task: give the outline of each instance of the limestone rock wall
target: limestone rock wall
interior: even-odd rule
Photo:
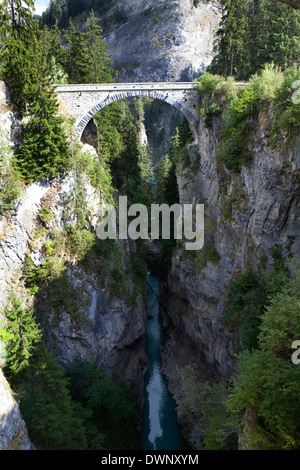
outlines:
[[[112,3],[111,9],[105,14],[106,24],[104,31],[104,39],[107,43],[115,64],[119,70],[118,81],[132,81],[136,82],[153,81],[190,81],[200,75],[210,63],[213,56],[213,34],[220,20],[220,5],[218,1],[199,2],[197,9],[193,4],[193,0],[120,0],[116,3]],[[113,20],[113,14],[116,7],[124,12],[126,20],[118,23]]]
[[[96,273],[87,273],[77,265],[76,258],[68,259],[68,254],[62,253],[68,265],[68,272],[75,288],[82,292],[81,305],[81,323],[72,321],[67,311],[61,311],[57,321],[57,312],[50,310],[45,312],[40,324],[44,331],[45,342],[59,363],[67,363],[78,357],[85,360],[94,361],[106,369],[110,376],[130,382],[132,389],[141,396],[143,388],[143,378],[147,362],[147,358],[143,336],[145,330],[146,316],[145,300],[143,295],[138,296],[136,306],[128,305],[119,295],[112,295],[99,284]],[[71,174],[64,178],[49,182],[36,182],[25,188],[15,207],[0,220],[0,313],[7,304],[10,293],[14,292],[18,296],[23,297],[24,285],[22,273],[26,256],[31,258],[35,266],[40,266],[45,258],[45,244],[49,238],[49,231],[54,228],[65,230],[64,214],[66,198],[72,189],[75,180]],[[21,418],[18,406],[0,369],[0,449],[20,448],[29,449],[31,445],[27,438],[25,426]],[[0,106],[3,112],[0,117],[12,144],[16,143],[14,131],[19,125],[17,116],[10,112],[5,87],[1,82]],[[84,191],[90,228],[95,228],[98,221],[99,195],[88,181],[84,181]],[[41,230],[41,222],[38,216],[39,209],[46,203],[50,207],[53,217],[46,230]],[[121,247],[122,257],[126,260],[135,246],[129,243]],[[35,296],[29,297],[33,309],[37,308]],[[95,151],[90,145],[85,144],[83,151]],[[1,345],[1,356],[5,358]],[[5,320],[1,313],[0,320]]]
[[[216,118],[212,129],[207,129],[200,119],[198,144],[190,147],[191,165],[197,170],[191,173],[191,168],[179,168],[177,176],[181,203],[204,203],[206,220],[205,225],[205,238],[211,237],[220,259],[212,261],[208,260],[204,267],[197,268],[195,261],[184,256],[183,249],[178,249],[173,258],[168,280],[162,295],[165,302],[165,325],[170,331],[164,354],[164,369],[168,372],[170,384],[174,387],[180,383],[178,353],[175,337],[185,338],[188,348],[194,350],[194,355],[187,355],[183,361],[184,347],[182,345],[180,365],[196,362],[208,372],[226,378],[230,377],[235,368],[233,353],[236,339],[224,320],[224,313],[226,306],[226,290],[234,277],[243,273],[248,262],[267,270],[271,262],[271,250],[276,243],[282,246],[285,254],[291,253],[299,254],[300,246],[300,144],[299,137],[295,146],[287,144],[276,150],[271,148],[269,134],[269,123],[271,116],[271,110],[261,112],[258,119],[258,127],[249,144],[251,159],[248,165],[243,168],[240,174],[235,174],[222,167],[216,167],[216,151],[218,142],[219,122]],[[232,215],[228,218],[224,218],[224,209],[230,202]]]
[[[28,436],[25,424],[21,416],[19,408],[11,389],[0,368],[0,450],[35,450]]]

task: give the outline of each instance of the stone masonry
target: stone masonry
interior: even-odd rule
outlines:
[[[192,131],[196,134],[196,130],[199,114],[199,102],[198,83],[194,82],[182,82],[138,83],[133,83],[90,84],[68,85],[61,85],[56,87],[56,91],[70,113],[70,116],[76,119],[75,125],[78,136],[80,138],[85,127],[95,114],[110,103],[130,97],[137,97],[142,96],[161,100],[171,105],[180,110],[189,122]]]

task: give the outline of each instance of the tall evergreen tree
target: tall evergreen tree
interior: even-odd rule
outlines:
[[[224,76],[234,75],[238,79],[247,79],[253,74],[262,70],[265,64],[272,62],[283,69],[299,63],[300,41],[300,12],[275,0],[222,0],[223,16],[216,37],[215,45],[216,55],[212,62],[210,69],[213,73],[217,73]]]
[[[67,169],[67,163],[69,159],[69,148],[65,132],[63,126],[63,119],[57,114],[58,110],[58,106],[49,76],[49,68],[47,64],[40,32],[35,24],[35,29],[28,31],[26,36],[28,40],[27,47],[23,51],[23,55],[19,57],[20,67],[24,58],[25,68],[27,74],[24,78],[24,89],[27,103],[23,103],[23,111],[31,118],[24,126],[24,139],[23,144],[17,156],[19,166],[24,178],[29,181],[33,181],[38,178],[54,178]],[[9,66],[10,76],[14,76],[13,70]]]
[[[58,27],[57,21],[50,29],[46,25],[42,31],[42,36],[44,51],[47,58],[47,63],[51,62],[53,56],[57,65],[63,68],[65,59],[65,51],[62,45],[62,34]]]
[[[218,54],[217,61],[217,72],[222,75],[229,76],[235,76],[241,74],[241,70],[248,59],[248,51],[245,45],[247,34],[248,23],[247,10],[248,12],[247,0],[221,0],[223,14],[219,29],[217,33]]]
[[[67,44],[67,48],[65,54],[65,70],[69,77],[69,83],[88,83],[89,79],[90,69],[90,60],[89,51],[86,34],[76,30],[73,23],[70,18],[68,28],[64,34]]]
[[[0,23],[3,28],[15,32],[19,29],[26,27],[32,24],[32,11],[34,7],[34,0],[3,0],[0,4]]]
[[[3,312],[6,319],[7,325],[6,327],[9,334],[13,335],[13,340],[10,341],[7,346],[7,357],[6,370],[10,376],[13,376],[21,371],[28,366],[30,358],[34,351],[37,344],[41,342],[42,334],[33,316],[32,310],[23,306],[21,300],[12,294],[10,301],[11,305],[6,307]]]
[[[99,21],[95,16],[94,11],[92,10],[87,20],[87,24],[88,30],[86,36],[88,44],[90,62],[87,80],[90,83],[112,82],[112,76],[110,67],[112,63],[112,60],[108,54],[108,45],[104,41],[102,37],[102,28],[98,25]]]
[[[30,436],[36,447],[41,450],[84,450],[87,446],[84,428],[80,419],[76,417],[73,406],[67,380],[64,375],[64,370],[51,356],[50,352],[45,347],[41,347],[36,349],[34,354],[31,359],[30,366],[26,371],[24,378],[24,388],[23,397],[20,404],[21,411],[27,425]]]

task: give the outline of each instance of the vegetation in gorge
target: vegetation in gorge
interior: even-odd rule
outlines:
[[[273,63],[285,70],[295,64],[299,64],[299,55],[300,11],[274,0],[221,0],[222,10],[222,19],[216,35],[215,45],[216,55],[207,71],[227,77],[232,76],[239,80],[248,80],[249,76],[260,72],[266,63]]]
[[[283,449],[288,450],[299,449],[300,444],[299,411],[300,400],[299,387],[300,374],[299,367],[291,362],[292,344],[295,337],[299,337],[299,287],[300,271],[299,258],[283,258],[276,249],[274,253],[274,270],[265,275],[251,267],[231,284],[229,295],[229,319],[242,329],[243,347],[237,356],[238,371],[227,384],[223,381],[211,382],[203,382],[197,373],[196,368],[191,366],[181,371],[185,378],[178,394],[180,399],[178,410],[185,425],[197,435],[200,447],[205,450],[222,450],[237,449],[237,435],[241,436],[245,445],[252,449]]]
[[[1,339],[6,342],[6,364],[4,370],[7,377],[20,398],[20,408],[28,429],[30,438],[38,450],[76,450],[133,449],[137,446],[134,426],[136,411],[136,397],[128,390],[126,385],[107,377],[105,371],[92,363],[76,361],[68,365],[66,369],[59,365],[42,342],[42,331],[35,320],[33,312],[26,305],[26,299],[20,300],[13,296],[10,305],[5,310],[6,321],[5,336]]]
[[[239,356],[239,369],[234,381],[232,390],[229,396],[228,408],[243,430],[243,418],[246,413],[251,413],[254,418],[254,425],[247,434],[246,444],[255,449],[299,449],[300,443],[300,420],[299,367],[291,362],[293,340],[300,335],[299,322],[299,261],[297,257],[288,263],[289,271],[288,279],[281,291],[270,299],[261,319],[258,338],[258,348],[251,352],[247,348]]]
[[[198,79],[199,85],[199,91],[202,101],[201,113],[203,114],[205,125],[211,128],[213,116],[220,116],[221,122],[220,140],[217,157],[218,163],[225,164],[228,169],[239,172],[250,158],[250,151],[251,139],[258,123],[258,114],[263,109],[271,109],[274,116],[270,124],[271,146],[279,146],[283,139],[289,139],[292,143],[299,130],[299,107],[292,99],[294,90],[292,85],[300,78],[300,71],[298,67],[294,66],[288,69],[283,73],[273,64],[266,64],[261,72],[250,77],[248,86],[236,86],[232,79],[213,75],[207,72]]]
[[[145,287],[144,243],[137,244],[137,253],[124,255],[119,244],[112,240],[99,241],[89,225],[84,181],[96,188],[101,199],[112,203],[116,194],[127,194],[130,203],[139,202],[148,206],[154,197],[158,203],[179,203],[176,170],[178,165],[190,169],[191,165],[187,148],[191,135],[186,119],[178,129],[175,125],[170,147],[159,163],[154,191],[150,157],[139,141],[138,126],[144,121],[154,145],[161,144],[165,136],[165,129],[155,127],[152,122],[159,117],[159,105],[122,102],[112,104],[96,115],[98,156],[82,155],[75,139],[72,123],[60,118],[52,83],[83,83],[112,81],[114,75],[99,21],[90,9],[94,8],[103,13],[111,7],[109,0],[53,1],[37,26],[28,10],[33,1],[15,2],[4,0],[1,14],[1,76],[10,88],[12,102],[25,121],[23,125],[23,143],[14,155],[4,135],[0,140],[0,215],[12,209],[24,186],[38,179],[52,180],[69,172],[73,175],[71,190],[65,200],[64,233],[52,224],[54,216],[50,206],[43,204],[38,213],[38,232],[29,243],[41,243],[42,260],[38,267],[28,255],[23,266],[24,295],[22,299],[12,296],[4,312],[5,327],[0,329],[0,339],[6,343],[6,366],[4,370],[20,400],[20,407],[32,440],[37,449],[78,450],[135,449],[137,445],[135,433],[136,399],[125,384],[112,379],[95,364],[77,361],[65,367],[59,365],[45,346],[41,327],[45,322],[45,313],[54,313],[54,323],[65,311],[78,328],[83,324],[84,291],[73,282],[77,274],[95,274],[96,282],[113,298],[120,297],[132,308]],[[300,449],[300,428],[299,368],[291,363],[291,343],[299,334],[299,267],[296,259],[288,262],[274,251],[274,270],[267,274],[251,267],[229,287],[226,321],[242,341],[238,356],[238,371],[231,382],[206,383],[201,380],[192,366],[181,371],[185,381],[178,393],[178,411],[189,430],[200,437],[201,449],[237,449],[237,435],[247,434],[247,444],[253,449]],[[299,13],[272,0],[221,0],[225,12],[218,35],[218,52],[209,71],[198,79],[205,125],[211,127],[215,118],[221,118],[221,127],[218,163],[238,173],[249,160],[252,135],[255,131],[260,109],[268,109],[273,116],[270,131],[272,146],[292,142],[299,129],[300,116],[299,106],[292,101],[293,84],[299,80]],[[220,256],[214,245],[212,220],[207,224],[208,240],[200,254],[190,253],[199,273],[209,260],[218,264]],[[162,280],[166,279],[176,241],[163,239],[158,269]],[[87,29],[79,32],[70,18],[83,13],[87,19]],[[232,77],[250,80],[247,87],[238,87]],[[231,199],[224,209],[225,218],[230,221],[232,205]],[[116,9],[113,17],[119,22],[125,19],[123,11]],[[27,304],[27,295],[34,298],[34,309]]]
[[[10,146],[8,137],[1,129],[0,134],[0,216],[13,208],[15,202],[22,193],[22,178],[19,169],[17,165],[15,156]]]
[[[37,231],[31,237],[23,268],[24,288],[18,297],[13,297],[4,312],[5,328],[1,327],[1,341],[6,341],[5,374],[20,400],[20,408],[32,441],[37,449],[68,450],[137,449],[135,428],[136,410],[136,398],[129,390],[129,385],[117,382],[95,364],[77,363],[65,370],[45,347],[48,331],[47,315],[52,315],[53,326],[64,312],[69,315],[75,328],[82,326],[87,298],[80,285],[75,285],[76,275],[95,276],[100,288],[104,288],[110,298],[122,297],[128,306],[135,307],[138,296],[144,292],[147,272],[139,251],[124,256],[118,243],[113,240],[99,240],[91,229],[88,219],[85,183],[91,184],[103,202],[114,203],[113,197],[116,190],[128,195],[130,201],[149,202],[148,183],[152,176],[149,157],[138,140],[137,113],[128,103],[115,103],[99,120],[99,156],[83,154],[74,134],[73,123],[60,117],[51,84],[69,81],[112,81],[112,72],[106,46],[102,39],[101,30],[92,12],[89,18],[87,32],[78,33],[70,20],[67,31],[58,31],[57,24],[40,32],[29,13],[29,1],[23,6],[16,4],[16,22],[12,21],[9,9],[7,17],[2,16],[1,76],[10,88],[14,109],[27,119],[23,127],[23,143],[14,154],[4,136],[1,140],[1,214],[12,208],[23,187],[37,179],[53,179],[70,173],[70,190],[64,199],[63,230],[57,226],[51,204],[42,204],[37,215]],[[42,259],[40,265],[35,265],[30,256],[30,249],[41,249]],[[66,49],[63,45],[63,40],[69,45]]]

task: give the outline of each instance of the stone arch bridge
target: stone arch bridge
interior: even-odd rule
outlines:
[[[115,101],[130,97],[147,97],[161,100],[173,106],[182,112],[187,119],[191,129],[195,135],[199,114],[199,94],[197,90],[198,86],[197,82],[148,82],[146,83],[115,83],[63,85],[56,86],[56,91],[70,113],[70,116],[76,119],[75,124],[77,134],[80,139],[83,132],[88,123],[96,113],[106,106]]]

